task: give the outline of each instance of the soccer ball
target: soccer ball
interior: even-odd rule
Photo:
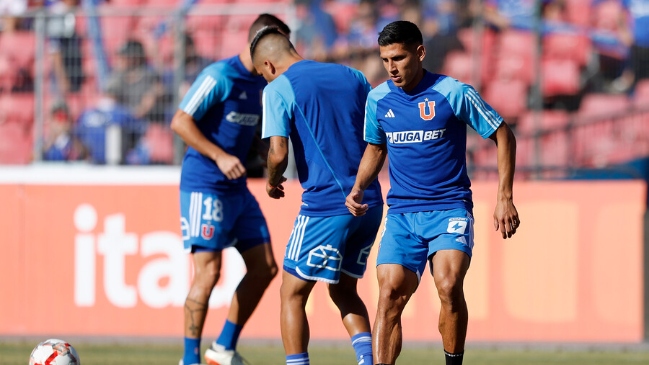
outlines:
[[[75,349],[68,342],[58,339],[49,339],[38,344],[33,350],[30,356],[29,365],[80,365],[80,359]]]

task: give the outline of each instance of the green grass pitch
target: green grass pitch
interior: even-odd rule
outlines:
[[[468,344],[464,364],[469,365],[543,365],[554,364],[577,365],[602,365],[649,364],[649,348],[648,344],[627,346],[591,345],[574,346],[566,345],[541,346],[537,345],[473,345]],[[122,340],[116,342],[109,340],[103,343],[97,340],[87,341],[77,340],[77,343],[70,341],[79,353],[82,365],[177,365],[182,353],[181,340],[177,344],[167,341],[163,343],[138,340],[131,344],[127,344]],[[285,363],[282,345],[277,342],[242,342],[238,349],[251,365],[281,365]],[[311,365],[355,365],[354,356],[351,347],[341,343],[329,344],[320,344],[316,342],[310,346]],[[421,344],[410,346],[406,343],[397,364],[411,365],[430,364],[445,364],[440,344],[425,345]],[[38,341],[0,339],[0,365],[28,365],[30,352]]]

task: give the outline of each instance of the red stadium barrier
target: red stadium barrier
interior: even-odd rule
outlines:
[[[176,179],[156,179],[156,173],[146,172],[149,183],[136,182],[136,177],[121,181],[122,171],[109,170],[98,177],[79,178],[79,174],[60,171],[56,174],[41,171],[36,179],[0,182],[0,240],[3,263],[0,267],[0,336],[58,335],[143,336],[182,336],[182,309],[191,274],[190,262],[181,247]],[[503,241],[493,228],[492,215],[497,185],[490,183],[475,183],[475,254],[465,283],[470,315],[468,341],[561,341],[638,342],[643,340],[643,272],[642,251],[645,184],[639,181],[617,182],[552,182],[516,184],[515,199],[523,222],[514,239]],[[301,189],[295,181],[287,184],[286,200],[278,201],[266,197],[262,180],[249,183],[268,219],[277,261],[281,260],[299,206]],[[437,320],[439,304],[431,277],[426,275],[403,316],[404,340],[438,341]],[[227,304],[244,268],[236,251],[226,251],[222,278],[213,294],[205,337],[217,335],[225,317]],[[318,284],[307,306],[313,339],[347,339],[346,332],[338,320],[339,316],[323,285]],[[279,279],[275,279],[242,336],[246,338],[279,338]],[[371,264],[359,290],[373,317],[377,295],[375,269]],[[376,247],[369,259],[375,261]]]

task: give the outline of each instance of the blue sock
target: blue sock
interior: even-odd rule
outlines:
[[[286,364],[289,365],[310,365],[308,352],[304,352],[304,353],[295,354],[286,356]]]
[[[370,332],[363,332],[353,336],[351,339],[354,350],[355,351],[358,364],[369,365],[373,365],[372,344],[372,340]]]
[[[239,325],[233,323],[226,319],[226,321],[220,335],[216,341],[215,340],[216,344],[223,346],[227,350],[235,350],[241,331],[243,327]]]
[[[184,337],[184,346],[183,365],[199,364],[201,363],[200,356],[200,348],[201,338],[190,338]]]

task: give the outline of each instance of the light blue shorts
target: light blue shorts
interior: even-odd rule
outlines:
[[[454,209],[450,210],[407,213],[387,214],[385,225],[380,244],[377,259],[377,265],[386,264],[399,264],[416,273],[420,279],[430,257],[440,250],[456,250],[464,252],[471,258],[474,241],[473,227],[474,221],[471,213],[465,209]]]
[[[329,283],[338,283],[341,272],[356,278],[361,278],[365,272],[368,257],[381,223],[383,212],[383,205],[369,209],[363,217],[355,217],[350,214],[327,217],[318,217],[298,215],[286,249],[283,266],[284,270],[301,279],[311,281],[319,280]]]
[[[266,221],[254,196],[247,190],[236,194],[219,194],[200,192],[180,191],[181,223],[182,236],[185,250],[193,252],[197,250],[202,251],[220,251],[226,248],[234,246],[239,252],[244,252],[250,248],[271,241]]]

